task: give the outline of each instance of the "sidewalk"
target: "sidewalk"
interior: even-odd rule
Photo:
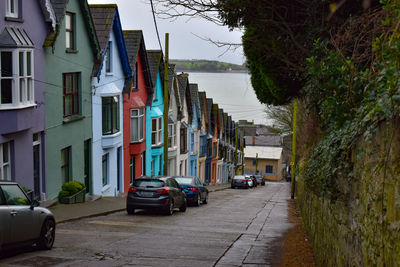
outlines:
[[[126,195],[121,197],[102,197],[96,200],[92,201],[87,201],[83,203],[69,204],[56,204],[48,208],[53,212],[57,223],[59,223],[81,219],[91,217],[104,215],[115,212],[125,210],[126,206]],[[230,188],[230,183],[225,183],[223,184],[208,185],[207,188],[209,192],[213,192]]]

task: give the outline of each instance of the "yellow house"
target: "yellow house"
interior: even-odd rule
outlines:
[[[244,150],[245,160],[245,174],[253,174],[258,173],[264,176],[267,180],[271,180],[278,181],[283,179],[282,158],[283,147],[261,146],[246,146]]]

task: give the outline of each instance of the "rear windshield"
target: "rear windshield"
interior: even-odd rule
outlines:
[[[164,181],[158,180],[150,180],[138,179],[134,181],[133,186],[138,187],[142,187],[153,188],[164,187],[165,184]]]
[[[242,180],[246,178],[242,176],[238,176],[233,178],[236,180]]]
[[[175,180],[180,184],[192,184],[192,178],[179,177],[181,178],[176,177]]]

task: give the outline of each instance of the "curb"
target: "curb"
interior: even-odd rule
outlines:
[[[94,217],[107,215],[113,213],[117,212],[124,211],[127,209],[125,208],[121,208],[123,209],[119,209],[107,211],[99,213],[87,215],[82,216],[78,217],[71,218],[60,220],[56,220],[56,224],[68,222],[74,221],[82,219]]]

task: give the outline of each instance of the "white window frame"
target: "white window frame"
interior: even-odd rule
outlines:
[[[130,112],[130,141],[131,143],[142,142],[144,139],[144,116],[145,112],[143,106],[142,108],[136,109],[131,109]],[[138,140],[134,140],[134,131],[137,131],[137,134]],[[140,126],[141,126],[142,130],[140,133]],[[138,114],[133,114],[136,112]]]
[[[11,160],[11,142],[6,142],[1,144],[0,145],[0,180],[6,180],[11,181],[11,165],[12,167]],[[7,146],[7,156],[8,160],[6,163],[4,160],[4,147]],[[4,170],[7,168],[7,171]]]
[[[65,39],[66,49],[69,50],[73,50],[75,49],[76,39],[75,41],[76,32],[75,34],[76,29],[75,20],[75,14],[70,12],[66,12],[65,17]],[[67,25],[67,18],[69,18],[70,25]]]
[[[152,125],[151,123],[152,130],[152,134],[151,138],[152,146],[158,146],[162,144],[162,117],[155,117],[157,118],[152,118]],[[155,121],[155,125],[156,125],[155,129],[153,129],[153,121]],[[153,135],[155,135],[154,141],[153,139]]]
[[[177,145],[177,140],[176,127],[177,127],[176,123],[170,123],[172,124],[168,124],[168,147],[171,148],[175,148]]]
[[[2,80],[11,80],[11,92],[12,96],[11,103],[2,103],[1,96],[1,87],[0,90],[0,109],[16,109],[28,107],[35,105],[34,78],[34,53],[33,49],[20,49],[0,49],[0,67],[2,66],[1,57],[1,53],[7,52],[11,52],[12,68],[12,76],[2,76],[2,72],[0,70],[0,84]],[[28,68],[28,55],[30,55],[30,68]],[[22,55],[22,61],[20,61],[20,55]],[[28,75],[28,70],[31,72]]]
[[[18,18],[19,16],[19,0],[6,0],[6,17]],[[14,10],[12,13],[11,7],[11,3],[13,3],[14,9]]]

